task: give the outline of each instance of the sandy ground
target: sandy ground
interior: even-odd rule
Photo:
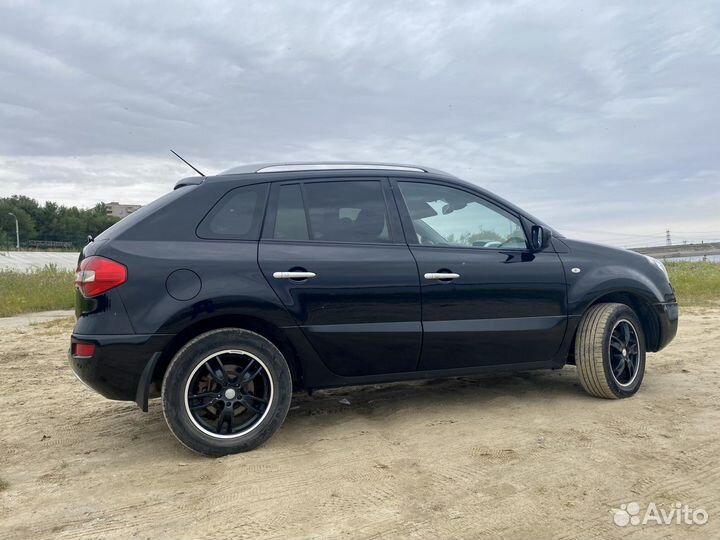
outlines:
[[[107,401],[76,382],[65,362],[65,352],[71,319],[8,329],[0,333],[0,477],[7,485],[0,495],[0,537],[21,539],[160,538],[554,538],[718,538],[720,530],[720,309],[685,310],[678,339],[666,350],[650,357],[644,386],[635,398],[619,401],[601,400],[584,395],[572,366],[559,371],[367,387],[297,396],[285,425],[264,447],[251,453],[213,460],[192,455],[177,443],[167,429],[157,400],[146,415],[130,404]],[[706,525],[614,525],[612,508],[634,501],[644,509],[651,501],[668,511],[677,501],[709,512]]]
[[[49,322],[59,319],[72,317],[74,310],[53,310],[38,312],[9,317],[0,317],[0,333],[3,333],[20,330],[35,324]]]

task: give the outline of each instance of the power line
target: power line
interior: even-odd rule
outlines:
[[[561,229],[576,232],[598,234],[607,237],[627,237],[628,239],[635,238],[649,238],[658,239],[662,238],[667,239],[668,229],[664,232],[658,232],[653,234],[641,233],[630,233],[626,232],[590,229],[571,227]],[[720,237],[720,231],[685,231],[672,229],[672,233],[676,236],[679,234],[680,236],[687,235],[703,235]]]
[[[612,231],[592,229],[588,229],[580,228],[570,226],[566,229],[582,232],[597,234],[604,234],[616,236],[619,235],[625,236],[642,237],[662,237],[666,233],[660,232],[652,234],[634,233],[625,233],[617,231]]]

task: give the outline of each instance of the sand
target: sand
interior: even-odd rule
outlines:
[[[649,356],[646,377],[640,392],[632,399],[612,401],[590,397],[581,390],[574,367],[489,378],[468,378],[352,388],[296,396],[285,424],[267,444],[254,452],[215,459],[199,457],[184,449],[167,430],[158,400],[152,401],[147,415],[133,404],[108,401],[84,387],[72,375],[65,357],[72,320],[68,318],[36,324],[6,324],[0,338],[0,478],[8,484],[0,494],[0,538],[116,539],[247,538],[606,538],[709,538],[720,536],[720,309],[687,309],[682,312],[680,334],[667,350]],[[630,502],[670,509],[677,502],[705,510],[710,518],[706,525],[615,525],[612,510]]]

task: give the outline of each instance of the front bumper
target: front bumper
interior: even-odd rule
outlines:
[[[679,308],[677,302],[669,302],[665,303],[658,303],[653,306],[659,323],[659,333],[656,351],[661,350],[671,342],[677,333],[679,317]]]
[[[68,351],[69,362],[74,373],[82,382],[108,399],[127,401],[135,401],[144,370],[155,353],[162,351],[172,338],[172,335],[92,335],[72,334],[70,343],[91,343],[95,345],[95,351],[92,357],[75,357]]]

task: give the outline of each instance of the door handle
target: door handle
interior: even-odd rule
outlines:
[[[277,279],[290,279],[299,280],[313,278],[317,276],[314,272],[300,271],[286,271],[284,272],[274,272],[273,277]]]
[[[460,277],[460,275],[456,273],[446,272],[441,272],[437,273],[425,273],[423,278],[430,280],[452,280],[456,279]]]

